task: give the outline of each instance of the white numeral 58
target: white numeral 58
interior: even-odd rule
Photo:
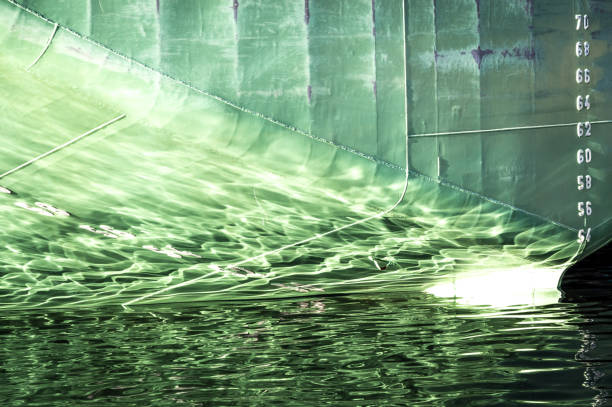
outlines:
[[[577,189],[580,190],[586,189],[587,190],[591,189],[592,185],[592,177],[589,175],[581,175],[577,176]]]

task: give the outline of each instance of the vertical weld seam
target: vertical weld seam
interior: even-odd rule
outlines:
[[[377,0],[373,0],[371,1],[372,9],[372,34],[375,38],[376,34],[376,25],[375,6],[375,1]]]
[[[378,76],[377,75],[377,41],[375,27],[375,0],[372,0],[372,10],[371,8],[372,16],[372,25],[373,47],[373,75],[374,79],[372,83],[373,90],[373,95],[375,104],[376,120],[376,132],[377,152],[380,158],[381,156],[382,158],[380,141],[379,116],[377,85]]]
[[[435,131],[437,132],[439,129],[439,106],[438,102],[439,98],[438,79],[437,51],[437,45],[438,41],[437,32],[438,34],[437,25],[437,13],[438,13],[436,0],[433,0],[433,18],[434,40],[434,79],[435,101]],[[436,137],[436,153],[439,158],[441,150],[440,147],[440,141],[438,137]]]
[[[404,94],[405,136],[405,180],[403,192],[400,198],[396,204],[389,212],[397,207],[405,197],[407,189],[409,177],[409,118],[408,113],[409,109],[408,104],[408,73],[407,50],[407,29],[406,0],[402,0],[402,10],[403,16],[402,20],[403,52],[404,76]]]
[[[482,134],[478,135],[480,146],[480,186],[482,191],[484,192],[484,188],[485,170],[486,169],[485,162],[485,153],[484,155],[485,147],[485,140]],[[479,127],[482,128],[482,100],[483,95],[482,86],[483,83],[482,78],[482,71],[479,64],[478,74],[479,78],[479,115],[478,119],[479,123]],[[479,50],[481,47],[482,38],[481,15],[480,0],[476,0],[477,14],[477,24],[478,46]],[[493,6],[492,3],[489,7],[489,17],[491,12],[491,7]],[[488,21],[490,22],[490,17]]]

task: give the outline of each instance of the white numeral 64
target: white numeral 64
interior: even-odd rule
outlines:
[[[590,99],[590,95],[586,95],[585,97],[581,96],[577,96],[576,101],[576,109],[579,111],[583,110],[585,107],[588,111],[589,110],[591,106]]]

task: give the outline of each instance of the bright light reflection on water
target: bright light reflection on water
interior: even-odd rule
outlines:
[[[557,288],[559,280],[564,270],[559,269],[539,269],[532,266],[525,266],[516,268],[502,269],[486,269],[469,272],[464,272],[439,282],[427,288],[426,292],[442,298],[455,298],[458,303],[464,305],[490,305],[494,307],[501,307],[513,305],[543,305],[557,303],[560,297],[560,293]]]

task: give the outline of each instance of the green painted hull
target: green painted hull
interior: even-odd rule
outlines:
[[[0,1],[0,96],[1,184],[0,205],[0,307],[83,306],[291,296],[395,290],[419,280],[427,288],[466,273],[494,274],[500,270],[512,272],[518,284],[527,284],[531,275],[543,270],[555,284],[563,269],[610,241],[610,139],[607,108],[611,98],[608,41],[612,34],[612,5],[604,1],[454,1],[311,0],[303,2],[240,1]],[[577,122],[592,122],[592,137],[577,137]],[[575,42],[588,40],[590,56],[577,58]],[[577,84],[576,68],[589,68],[591,82]],[[576,29],[577,14],[589,14],[589,30]],[[577,111],[576,96],[589,94],[591,106]],[[590,176],[591,188],[578,189],[578,176]],[[588,202],[592,212],[579,217],[578,204]],[[576,160],[589,149],[589,163]]]

